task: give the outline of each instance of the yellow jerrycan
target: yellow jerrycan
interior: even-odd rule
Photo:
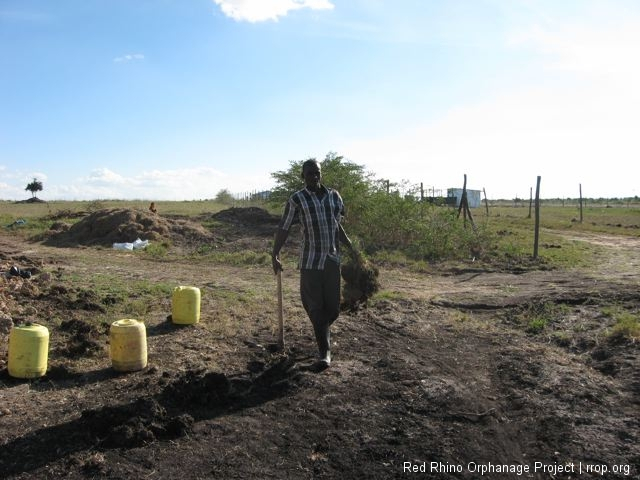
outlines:
[[[112,323],[110,329],[110,357],[114,370],[122,372],[128,372],[140,370],[147,366],[147,348],[146,329],[144,323],[135,319],[121,319]]]
[[[44,326],[32,323],[13,327],[10,332],[9,347],[8,372],[10,376],[18,378],[37,378],[45,375],[47,369],[49,337],[49,330]]]
[[[199,288],[187,286],[179,286],[173,289],[172,300],[172,322],[176,324],[194,324],[199,322],[200,316],[201,293]]]

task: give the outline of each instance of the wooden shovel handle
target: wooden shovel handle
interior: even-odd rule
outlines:
[[[281,350],[285,349],[284,348],[284,326],[283,303],[282,278],[282,273],[280,269],[277,274],[277,285],[278,307],[279,333],[278,340],[278,344]]]

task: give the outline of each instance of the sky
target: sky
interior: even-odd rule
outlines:
[[[461,188],[466,174],[468,189],[484,190],[488,199],[530,198],[540,178],[540,198],[577,198],[616,198],[640,196],[640,1],[631,0],[0,0],[0,200],[25,200],[32,194],[24,189],[35,177],[44,187],[37,195],[42,200],[97,200],[116,199],[189,200],[212,199],[223,189],[235,194],[270,189],[274,184],[271,173],[288,169],[291,162],[335,153],[380,178],[396,183],[423,184],[425,190],[446,195],[447,188]]]

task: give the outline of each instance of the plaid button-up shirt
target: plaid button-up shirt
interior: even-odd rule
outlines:
[[[284,230],[289,230],[294,221],[299,220],[303,228],[304,240],[300,253],[298,268],[323,270],[327,257],[339,263],[339,224],[344,214],[344,205],[340,194],[335,190],[321,186],[322,197],[305,188],[292,194],[287,203],[279,227]]]

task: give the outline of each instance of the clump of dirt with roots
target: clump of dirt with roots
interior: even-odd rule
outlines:
[[[341,310],[347,310],[354,311],[362,306],[366,306],[367,303],[380,288],[379,278],[379,270],[371,261],[367,259],[359,246],[356,246],[351,249],[346,249],[344,256],[343,254],[344,261],[341,267],[341,275],[344,282],[342,290],[342,299]]]
[[[615,331],[612,308],[638,315],[640,242],[636,239],[610,249],[587,270],[534,270],[495,271],[476,262],[417,271],[390,265],[345,262],[345,298],[352,300],[332,328],[333,366],[319,374],[310,369],[315,353],[314,333],[300,305],[297,271],[283,271],[285,350],[274,348],[278,327],[275,279],[270,264],[242,265],[211,263],[188,253],[204,245],[232,253],[248,247],[267,251],[279,219],[262,210],[237,208],[195,219],[168,218],[149,212],[121,209],[96,211],[71,226],[58,225],[44,239],[27,241],[6,231],[0,232],[0,426],[0,473],[7,479],[58,478],[405,478],[412,472],[431,478],[640,478],[640,388],[639,341]],[[117,372],[111,366],[108,312],[124,300],[106,290],[93,292],[92,282],[115,275],[123,281],[197,286],[202,290],[201,319],[193,325],[175,325],[170,320],[171,298],[160,295],[144,311],[149,365],[134,372]],[[50,329],[47,374],[35,379],[13,378],[7,371],[9,333],[14,325],[32,321]],[[171,254],[163,258],[112,249],[111,244],[138,238],[165,243]],[[282,250],[295,257],[298,239],[292,238]],[[32,272],[29,278],[9,274],[12,266]],[[541,327],[530,320],[544,316],[546,324]]]

